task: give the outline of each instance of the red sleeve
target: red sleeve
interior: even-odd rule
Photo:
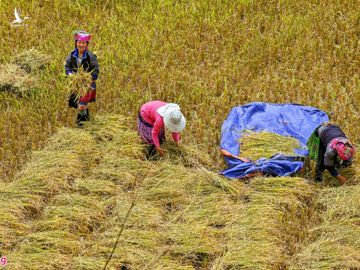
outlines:
[[[179,142],[181,137],[180,134],[181,133],[175,132],[174,133],[173,131],[172,136],[175,142]]]
[[[152,138],[154,143],[156,147],[156,148],[160,148],[159,135],[160,132],[163,127],[164,124],[161,116],[159,115],[157,115],[153,126],[152,133]]]

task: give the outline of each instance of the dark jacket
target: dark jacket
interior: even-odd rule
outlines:
[[[78,51],[79,50],[75,49],[67,56],[65,66],[65,72],[67,76],[71,73],[76,73],[79,68],[83,67],[84,71],[88,72],[92,72],[91,73],[93,80],[96,80],[98,78],[99,70],[99,66],[97,58],[97,56],[89,51],[86,50],[81,59],[81,62],[79,66],[78,63]]]
[[[318,134],[320,139],[319,152],[319,157],[317,167],[318,173],[326,169],[329,171],[332,176],[336,177],[339,173],[337,169],[340,165],[344,166],[348,166],[351,164],[351,160],[347,161],[342,161],[343,164],[339,164],[338,157],[336,150],[330,147],[330,143],[333,139],[338,138],[342,138],[347,139],[345,134],[340,127],[334,125],[330,125],[325,126],[321,126],[318,130]]]
[[[326,148],[330,142],[331,141],[336,138],[342,137],[343,138],[347,138],[345,134],[340,128],[340,127],[333,125],[329,125],[325,127],[324,128],[322,132],[319,132],[320,143],[321,143],[320,147],[324,147],[326,150]]]

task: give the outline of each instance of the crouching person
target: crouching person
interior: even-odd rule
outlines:
[[[165,140],[165,128],[172,132],[172,136],[177,145],[179,144],[180,140],[180,132],[184,129],[186,124],[186,120],[182,113],[181,113],[179,105],[172,103],[168,103],[161,101],[151,101],[144,104],[141,108],[138,114],[138,132],[142,140],[149,145],[148,150],[147,158],[153,156],[157,150],[160,155],[164,155],[164,151],[161,147],[161,145]]]
[[[309,140],[307,144],[308,145],[310,158],[316,160],[316,170],[315,181],[322,181],[324,171],[328,170],[332,176],[337,178],[341,185],[342,185],[348,180],[339,173],[338,169],[350,166],[352,162],[352,158],[355,152],[355,149],[344,133],[341,128],[335,125],[327,123],[324,123],[316,128]]]

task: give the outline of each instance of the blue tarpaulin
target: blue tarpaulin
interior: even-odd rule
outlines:
[[[276,155],[270,159],[262,158],[253,162],[245,162],[234,157],[238,156],[240,151],[239,142],[243,132],[247,130],[258,132],[263,131],[270,132],[284,136],[291,136],[297,139],[301,145],[301,149],[294,149],[294,154],[301,156],[305,156],[309,153],[306,148],[306,143],[312,133],[321,123],[330,121],[326,113],[316,108],[297,104],[277,104],[256,102],[233,108],[222,126],[221,141],[221,149],[230,155],[224,157],[229,167],[221,173],[228,178],[242,178],[253,172],[259,171],[266,174],[280,176],[287,176],[296,172],[302,168],[303,163],[290,156]]]

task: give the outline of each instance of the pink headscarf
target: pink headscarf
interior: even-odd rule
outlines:
[[[343,160],[349,160],[353,155],[355,151],[355,149],[351,143],[349,141],[338,138],[334,138],[336,139],[333,139],[330,146],[336,150],[339,157]]]

